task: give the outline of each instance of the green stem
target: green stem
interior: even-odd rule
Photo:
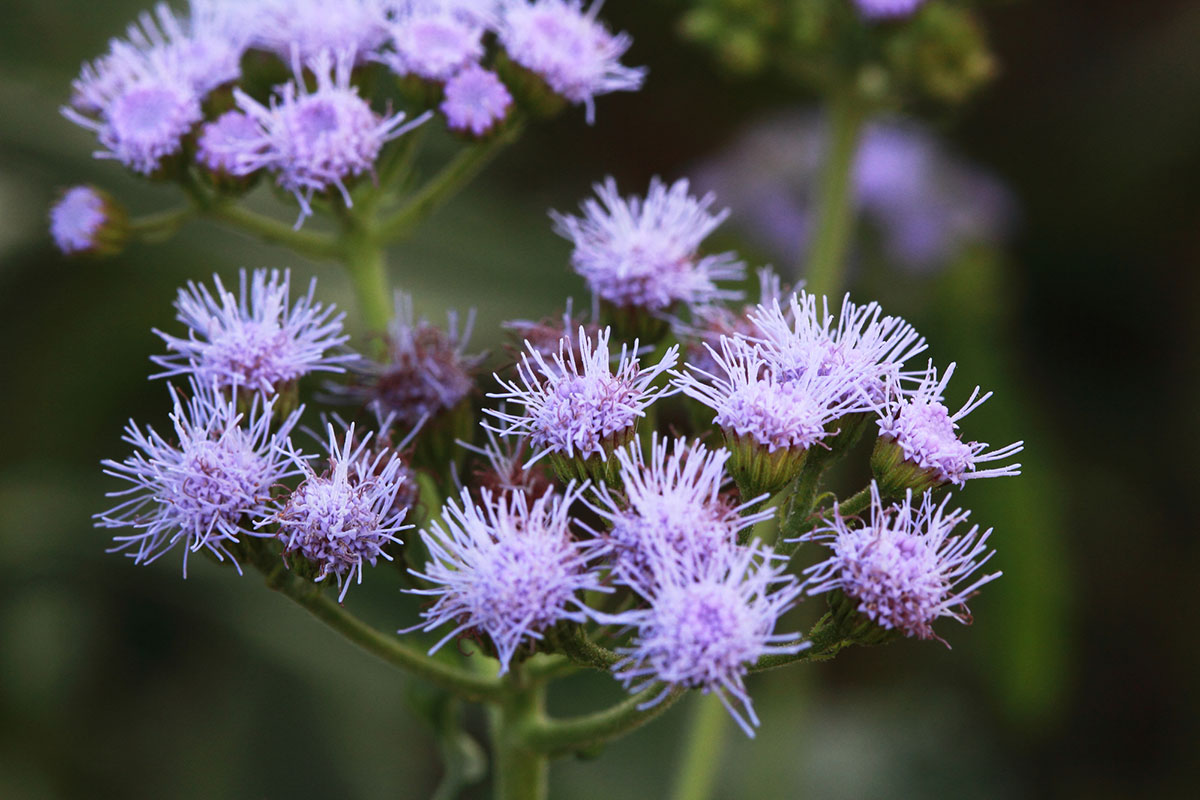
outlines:
[[[392,316],[393,300],[388,284],[385,251],[370,229],[362,226],[360,222],[352,218],[348,229],[343,237],[345,265],[350,276],[365,324],[370,332],[381,335],[385,333]]]
[[[130,233],[141,241],[151,243],[160,242],[175,234],[184,223],[195,216],[197,209],[193,206],[186,206],[179,208],[160,212],[129,220]]]
[[[494,678],[478,675],[434,659],[422,652],[400,642],[395,636],[384,634],[355,617],[328,597],[321,586],[312,584],[289,571],[284,564],[264,550],[255,560],[255,566],[264,574],[268,586],[284,595],[347,639],[372,654],[414,675],[425,679],[465,699],[494,702],[505,696],[502,685]]]
[[[643,704],[659,696],[663,690],[662,685],[654,685],[616,705],[602,711],[573,718],[556,720],[548,719],[538,721],[526,728],[523,739],[528,746],[551,757],[590,750],[629,733],[661,715],[685,693],[681,687],[672,688],[653,706],[642,708]]]
[[[506,129],[484,141],[473,144],[463,150],[435,176],[411,197],[398,209],[384,219],[380,226],[380,237],[382,241],[389,242],[405,238],[417,224],[450,199],[478,173],[499,151],[519,137],[523,126],[519,121],[513,120]]]
[[[343,255],[336,240],[328,234],[314,231],[296,230],[286,223],[264,216],[232,203],[218,202],[201,204],[199,213],[228,224],[269,243],[282,245],[304,256],[317,260],[336,260]]]
[[[557,645],[574,663],[603,671],[609,671],[621,658],[618,654],[591,641],[581,627],[569,623],[552,634],[552,642]]]
[[[712,797],[721,763],[721,756],[728,728],[727,713],[715,692],[696,697],[692,722],[684,744],[684,757],[671,796],[672,800],[705,800]]]
[[[856,153],[866,113],[861,103],[850,90],[845,89],[831,97],[829,109],[829,145],[826,151],[826,159],[818,187],[816,231],[807,254],[805,275],[807,291],[817,296],[837,293],[842,287],[845,260],[854,224],[854,203],[853,180]]]
[[[826,613],[813,627],[806,640],[811,643],[809,647],[796,653],[763,656],[750,668],[750,672],[761,672],[805,661],[821,661],[831,659],[848,644],[838,631],[830,613]]]
[[[867,509],[871,504],[872,499],[870,486],[864,488],[855,494],[843,501],[839,501],[838,506],[839,513],[843,517],[853,516]]]
[[[549,763],[547,755],[531,744],[524,732],[537,728],[544,716],[544,687],[537,683],[524,687],[518,686],[507,694],[504,700],[489,709],[491,738],[493,746],[493,797],[497,800],[545,800],[548,796]]]

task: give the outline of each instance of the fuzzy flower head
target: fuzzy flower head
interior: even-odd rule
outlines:
[[[411,295],[398,292],[395,299],[395,313],[389,325],[387,340],[389,358],[387,364],[366,364],[368,375],[365,385],[348,388],[347,394],[367,401],[382,414],[394,414],[397,420],[411,427],[438,414],[455,408],[469,396],[475,385],[473,374],[483,355],[468,356],[465,351],[473,328],[474,312],[470,312],[461,326],[457,312],[449,310],[445,329],[415,315]]]
[[[94,115],[86,115],[71,107],[64,107],[61,111],[71,122],[94,131],[103,149],[96,152],[94,157],[115,160],[137,173],[149,175],[158,171],[166,159],[180,152],[184,139],[203,118],[200,95],[186,76],[160,59],[147,59],[130,46],[116,48],[104,61],[105,79],[96,78],[87,92],[89,98],[84,105],[98,108]]]
[[[296,57],[306,62],[325,52],[343,53],[354,65],[366,61],[384,45],[388,37],[386,0],[256,0],[248,4],[257,8],[253,24],[257,46],[276,54],[285,61]]]
[[[837,317],[830,313],[828,299],[801,291],[792,295],[786,304],[778,302],[761,306],[749,316],[761,333],[752,340],[775,377],[784,382],[798,380],[813,372],[844,386],[848,395],[856,395],[866,406],[855,411],[876,411],[907,382],[921,380],[926,372],[904,371],[904,362],[926,349],[925,340],[902,318],[883,315],[878,303],[855,305],[846,296]]]
[[[150,563],[182,542],[185,548],[183,569],[186,578],[188,554],[205,548],[220,560],[230,555],[226,546],[237,542],[240,534],[251,534],[250,520],[265,513],[274,486],[297,470],[281,453],[302,409],[297,409],[272,431],[275,397],[264,401],[256,396],[245,413],[239,411],[236,398],[226,398],[216,387],[192,381],[190,400],[171,387],[174,409],[171,418],[175,437],[164,437],[149,427],[142,431],[130,420],[123,437],[136,451],[123,461],[104,460],[105,473],[132,483],[132,487],[107,495],[122,498],[114,508],[96,516],[98,528],[133,528],[132,533],[117,535],[112,552],[124,551],[139,564]]]
[[[404,112],[385,117],[375,113],[351,83],[352,59],[346,50],[335,57],[324,50],[306,63],[316,79],[316,89],[308,90],[299,58],[293,60],[294,79],[279,90],[267,108],[240,90],[234,91],[238,106],[259,125],[259,138],[245,141],[244,149],[237,151],[235,174],[246,175],[262,168],[274,173],[278,184],[295,195],[301,207],[297,228],[312,211],[310,202],[314,194],[338,190],[347,206],[353,205],[346,182],[373,171],[376,160],[385,143],[412,129],[430,117],[429,112],[406,124]]]
[[[470,65],[477,65],[485,53],[482,39],[486,28],[481,22],[447,4],[427,3],[413,5],[398,14],[389,26],[392,49],[382,54],[379,59],[399,76],[414,75],[432,81],[445,82]]]
[[[120,249],[127,237],[128,231],[127,221],[123,210],[105,193],[90,186],[82,185],[69,188],[50,210],[50,231],[56,245],[65,255],[77,255],[87,253],[109,253]]]
[[[349,337],[341,332],[343,315],[334,316],[334,307],[314,302],[315,279],[311,282],[307,293],[290,305],[290,272],[255,270],[251,276],[241,270],[239,295],[226,289],[218,276],[214,275],[215,292],[193,281],[180,290],[176,301],[177,319],[189,327],[187,339],[154,330],[172,354],[152,357],[152,361],[166,369],[155,378],[190,373],[197,376],[198,381],[270,394],[312,371],[342,372],[358,355],[337,352]]]
[[[948,510],[949,497],[937,505],[929,492],[922,495],[919,506],[914,503],[911,490],[901,503],[885,508],[873,483],[870,519],[861,525],[857,518],[844,518],[837,512],[831,524],[801,538],[824,542],[832,551],[830,558],[807,569],[804,585],[809,596],[839,590],[848,601],[847,607],[886,631],[922,639],[939,639],[931,625],[940,617],[950,617],[966,624],[971,620],[965,603],[980,587],[1000,576],[999,572],[973,579],[972,574],[995,553],[986,549],[991,529],[980,534],[976,525],[964,534],[952,535],[955,528],[968,519],[969,513],[960,509]]]
[[[597,551],[594,543],[576,541],[570,529],[569,509],[584,489],[571,484],[561,496],[548,491],[534,501],[521,491],[495,496],[485,490],[478,505],[464,489],[459,502],[447,502],[442,517],[421,534],[431,556],[423,572],[411,571],[434,587],[411,592],[438,598],[422,615],[426,621],[416,627],[428,632],[450,623],[452,629],[430,650],[434,652],[449,640],[470,630],[486,634],[495,646],[503,674],[507,671],[519,646],[541,639],[545,630],[563,620],[584,621],[588,613],[579,596],[583,591],[611,591],[602,586],[590,563]]]
[[[872,464],[883,474],[876,476],[887,485],[890,477],[900,479],[901,485],[884,487],[890,491],[909,488],[909,483],[900,476],[915,467],[923,481],[913,489],[931,488],[949,483],[961,486],[969,479],[1015,475],[1020,474],[1020,464],[1011,464],[989,469],[979,469],[980,464],[1011,458],[1023,449],[1022,441],[988,452],[986,443],[962,441],[958,432],[958,422],[990,398],[991,392],[981,395],[978,386],[958,412],[952,413],[943,403],[943,395],[955,368],[952,363],[940,380],[931,366],[927,377],[910,396],[897,398],[885,408],[878,422],[881,437]],[[903,461],[898,464],[890,464],[891,469],[879,469],[887,462],[895,460],[896,455]]]
[[[439,107],[446,119],[447,125],[451,130],[468,132],[477,137],[483,136],[506,118],[512,105],[511,94],[496,74],[476,65],[470,65],[460,71],[445,83],[444,99]]]
[[[540,451],[530,463],[550,453],[585,459],[595,455],[604,461],[618,438],[631,433],[648,406],[661,397],[673,393],[672,389],[652,387],[657,377],[677,364],[678,346],[671,347],[658,364],[647,368],[640,367],[637,342],[629,349],[623,344],[614,371],[609,343],[612,329],[606,328],[592,340],[581,326],[575,341],[566,336],[560,341],[558,353],[549,360],[531,345],[518,366],[519,381],[507,382],[495,376],[504,391],[487,395],[523,406],[522,414],[487,410],[499,423],[493,430],[502,435],[528,435],[534,448]]]
[[[213,121],[204,124],[197,141],[196,161],[216,175],[233,175],[241,159],[260,155],[264,144],[258,122],[237,110],[229,110]]]
[[[666,684],[663,693],[646,704],[655,705],[674,687],[699,688],[705,693],[714,692],[749,737],[754,735],[753,727],[759,724],[743,682],[749,667],[764,655],[795,653],[809,645],[797,641],[798,635],[773,633],[778,620],[794,603],[802,590],[793,577],[784,573],[785,567],[758,545],[725,549],[721,558],[698,560],[684,556],[661,563],[654,586],[645,588],[650,607],[628,611],[605,620],[633,627],[637,632],[631,646],[617,649],[624,657],[613,669],[631,693],[661,682]]]
[[[916,11],[926,0],[854,0],[855,4],[864,18],[873,20],[886,19],[895,19],[910,15]]]
[[[588,199],[582,204],[583,216],[577,217],[552,213],[557,232],[574,243],[572,265],[598,297],[614,305],[661,312],[678,303],[692,305],[742,297],[738,292],[718,289],[716,280],[742,280],[745,266],[731,253],[700,257],[697,252],[703,240],[725,219],[729,211],[711,212],[716,197],[710,193],[698,199],[690,194],[686,178],[668,186],[655,177],[646,196],[622,198],[612,177],[594,187],[598,199]]]
[[[380,557],[392,560],[384,548],[391,543],[401,543],[397,533],[412,526],[403,524],[406,509],[397,505],[397,496],[408,473],[398,455],[389,449],[372,450],[369,435],[356,438],[353,424],[346,431],[340,441],[331,423],[328,427],[328,469],[318,474],[312,467],[308,456],[289,449],[291,460],[306,478],[293,492],[279,499],[272,515],[260,521],[257,525],[275,524],[286,555],[297,554],[319,569],[315,581],[322,581],[333,575],[340,589],[339,602],[343,600],[355,575],[358,583],[362,583],[364,563],[374,566]]]
[[[585,105],[588,124],[594,122],[594,96],[617,91],[635,91],[640,89],[645,76],[645,68],[628,68],[618,61],[633,42],[626,33],[613,35],[596,19],[601,3],[595,1],[585,12],[582,0],[511,0],[504,7],[504,17],[499,30],[499,40],[510,60],[539,76],[556,93],[572,103]]]
[[[773,507],[743,516],[746,506],[736,506],[722,491],[728,481],[724,468],[731,454],[725,449],[709,450],[700,443],[660,438],[654,433],[649,460],[643,458],[639,440],[615,451],[622,477],[622,491],[616,494],[606,486],[597,487],[597,502],[588,504],[612,526],[605,536],[612,546],[615,575],[619,581],[645,586],[652,585],[658,569],[657,560],[687,557],[703,560],[723,557],[724,551],[734,546],[739,532],[775,515]]]

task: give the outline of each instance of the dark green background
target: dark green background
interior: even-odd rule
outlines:
[[[938,361],[958,360],[962,384],[981,382],[998,396],[968,421],[970,434],[997,443],[1026,438],[1026,477],[970,486],[962,498],[981,523],[995,526],[996,565],[1007,573],[974,603],[975,627],[941,626],[955,650],[914,642],[846,653],[830,664],[772,673],[750,681],[764,725],[754,743],[733,734],[721,768],[720,797],[1191,797],[1196,746],[1196,542],[1197,256],[1200,252],[1200,4],[1075,0],[1005,5],[988,14],[1004,71],[995,85],[944,128],[958,148],[1006,178],[1024,209],[1022,232],[1007,255],[975,254],[934,279],[874,270],[857,276],[856,295],[875,297],[927,333]],[[166,388],[145,381],[177,285],[244,266],[288,266],[320,278],[320,296],[352,308],[348,285],[334,267],[308,264],[199,222],[165,246],[138,246],[105,263],[63,261],[45,234],[44,212],[59,187],[86,180],[107,187],[139,212],[173,204],[173,192],[130,180],[113,163],[91,161],[92,139],[57,115],[81,60],[97,55],[141,6],[133,1],[5,0],[0,31],[0,343],[0,797],[427,797],[437,777],[432,739],[406,709],[404,682],[247,578],[199,562],[185,583],[172,556],[146,569],[103,553],[107,539],[88,519],[104,505],[100,458],[124,456],[123,420],[164,421]],[[499,320],[550,314],[567,293],[584,296],[544,212],[575,207],[593,181],[611,172],[631,191],[656,174],[677,177],[762,112],[807,102],[786,85],[728,80],[713,69],[705,53],[679,44],[667,5],[610,1],[604,16],[636,38],[627,62],[651,67],[645,92],[600,99],[595,128],[576,110],[534,131],[394,256],[392,276],[431,315],[450,307],[479,307],[478,346],[495,348]],[[678,707],[663,720],[612,747],[599,760],[555,765],[555,797],[662,796],[689,710]],[[384,628],[412,624],[415,611],[382,573],[351,595],[353,605]],[[582,708],[619,696],[613,681],[597,675],[569,681],[553,701],[558,709]],[[739,245],[729,230],[716,245]]]

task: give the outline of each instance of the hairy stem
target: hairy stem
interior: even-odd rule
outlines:
[[[393,635],[384,633],[366,624],[329,598],[321,586],[309,583],[288,570],[285,565],[263,550],[255,560],[255,566],[264,574],[268,586],[284,595],[348,640],[370,653],[415,676],[423,678],[465,699],[495,702],[506,696],[503,687],[495,678],[479,675],[434,659],[424,653],[401,642]]]
[[[773,669],[804,661],[821,661],[831,659],[849,643],[843,638],[833,621],[831,614],[826,613],[813,627],[805,641],[810,642],[810,647],[793,654],[783,654],[763,656],[750,668],[750,672],[759,672]]]
[[[599,712],[567,719],[547,719],[535,721],[524,730],[523,739],[528,746],[551,757],[589,750],[625,735],[661,715],[683,695],[685,690],[679,687],[672,688],[655,703],[647,708],[643,705],[660,696],[665,688],[661,685],[654,685],[616,705]]]
[[[490,731],[493,747],[493,797],[497,800],[545,800],[548,796],[549,763],[547,755],[529,743],[525,731],[538,726],[544,716],[544,687],[536,683],[526,686],[514,686],[503,701],[489,708]]]
[[[804,274],[807,291],[817,296],[837,293],[842,287],[846,255],[854,225],[854,199],[853,183],[855,160],[862,129],[866,116],[860,101],[847,89],[831,97],[829,108],[829,145],[825,154],[826,161],[818,184],[816,231],[808,250]]]
[[[697,696],[694,704],[693,717],[684,745],[683,758],[671,795],[672,800],[705,800],[712,797],[721,763],[720,758],[728,728],[727,713],[715,692]]]

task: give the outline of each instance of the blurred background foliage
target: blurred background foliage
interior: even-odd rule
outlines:
[[[993,443],[1027,440],[1025,477],[970,486],[962,498],[979,523],[995,526],[996,565],[1006,573],[972,605],[978,625],[941,629],[955,650],[911,642],[845,652],[834,663],[764,674],[750,684],[764,722],[757,742],[735,738],[723,756],[718,796],[850,798],[1193,797],[1198,736],[1194,578],[1200,568],[1195,520],[1184,507],[1196,484],[1200,213],[1200,5],[1182,0],[991,3],[984,14],[999,76],[965,108],[934,120],[954,149],[1004,179],[1017,201],[1020,224],[1006,252],[974,247],[931,275],[860,262],[853,291],[909,318],[932,342],[932,358],[959,362],[958,390],[978,382],[998,396],[968,420],[969,435]],[[244,266],[286,266],[320,277],[320,297],[352,307],[349,286],[335,266],[309,264],[198,222],[166,245],[132,247],[115,261],[69,263],[51,249],[44,212],[62,186],[87,181],[106,187],[138,213],[173,205],[174,192],[130,179],[111,163],[91,160],[91,139],[57,115],[72,76],[144,6],[135,0],[5,0],[0,42],[0,406],[5,457],[0,468],[0,797],[428,797],[438,779],[437,739],[411,711],[406,682],[247,578],[200,561],[185,583],[171,557],[147,569],[103,553],[107,538],[89,524],[108,487],[97,461],[126,453],[118,439],[123,420],[165,421],[165,387],[144,380],[159,344],[149,328],[170,325],[176,286]],[[567,269],[568,245],[551,233],[546,209],[571,210],[601,176],[613,173],[626,192],[642,191],[651,176],[680,177],[716,154],[756,119],[812,104],[782,73],[724,70],[680,17],[682,3],[609,1],[604,17],[636,40],[627,62],[651,68],[644,92],[603,98],[591,129],[576,109],[533,131],[392,256],[392,277],[431,318],[451,307],[480,309],[474,344],[498,354],[502,319],[550,315],[583,286]],[[553,771],[556,798],[663,797],[688,715],[682,708],[591,761],[562,762]],[[388,580],[367,581],[353,604],[384,629],[411,624],[416,610]],[[551,701],[563,712],[615,698],[620,688],[603,675],[573,677]],[[727,224],[715,245],[739,248],[753,265],[769,258]]]

